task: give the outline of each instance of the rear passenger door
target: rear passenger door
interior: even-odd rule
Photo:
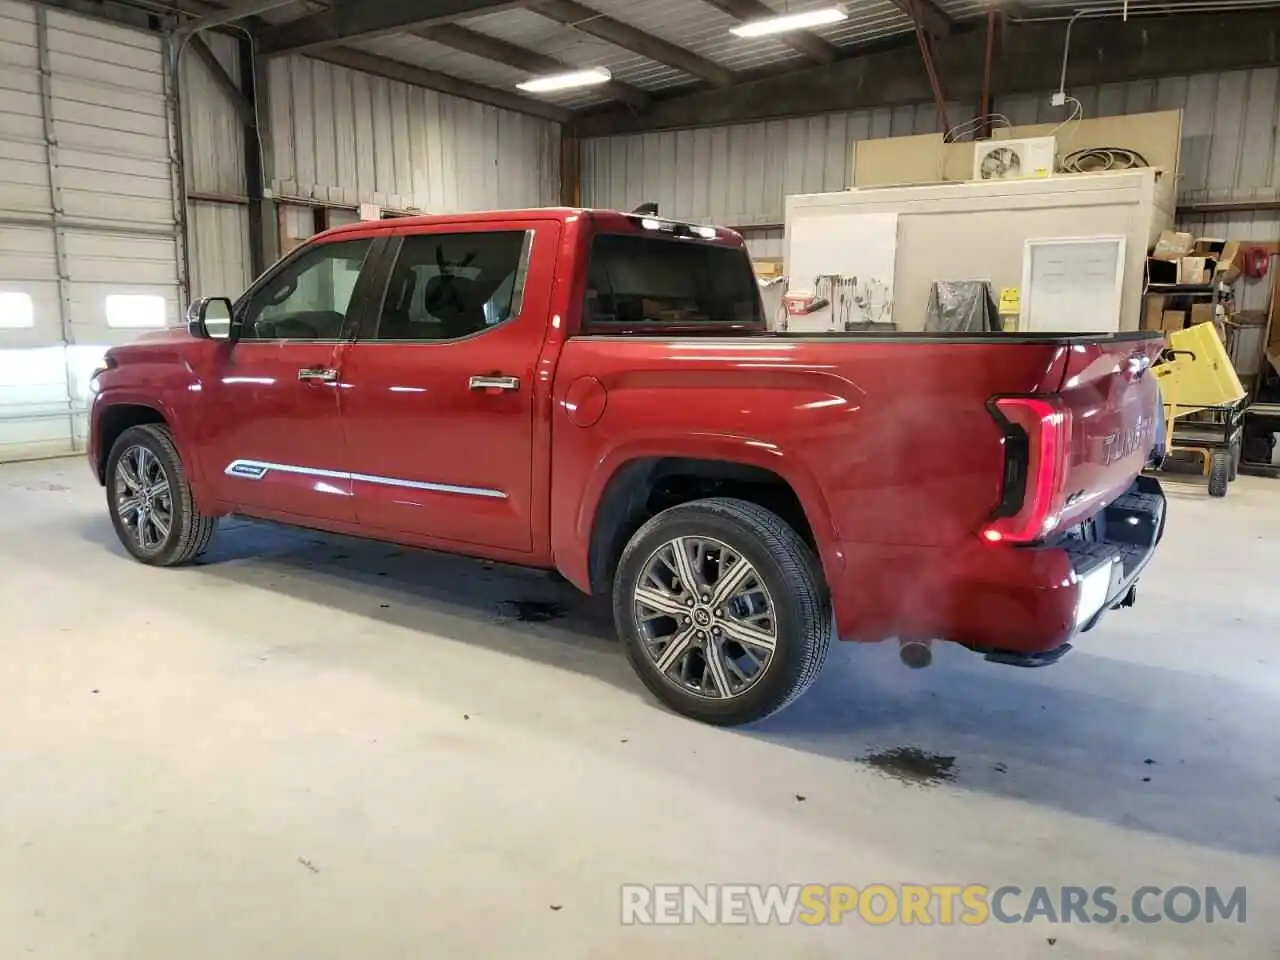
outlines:
[[[454,224],[397,237],[392,244],[386,290],[375,324],[363,325],[343,364],[342,416],[352,467],[355,507],[361,525],[419,540],[474,546],[502,554],[532,551],[532,454],[536,365],[545,339],[559,223],[537,221],[509,226]]]

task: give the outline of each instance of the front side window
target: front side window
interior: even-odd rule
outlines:
[[[532,231],[498,231],[451,234],[419,234],[405,237],[389,281],[376,339],[397,341],[445,341],[463,338],[491,329],[519,315],[532,237]]]
[[[341,338],[355,286],[372,241],[363,239],[321,244],[310,249],[286,265],[252,296],[242,315],[240,340],[332,340]]]
[[[599,234],[593,239],[584,317],[587,328],[601,330],[629,325],[674,325],[696,323],[755,324],[763,322],[758,285],[747,254],[740,249],[693,241],[626,234]]]

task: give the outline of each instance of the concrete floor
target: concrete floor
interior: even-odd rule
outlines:
[[[855,942],[870,956],[1024,957],[1279,956],[1280,922],[1272,901],[1280,883],[1280,483],[1243,477],[1226,501],[1211,501],[1201,488],[1173,486],[1169,534],[1135,609],[1114,614],[1058,667],[1034,672],[986,664],[960,650],[944,650],[929,671],[907,672],[890,648],[837,647],[810,695],[774,720],[740,732],[699,727],[656,708],[630,673],[597,609],[539,575],[237,522],[221,533],[205,565],[180,571],[151,570],[125,558],[82,461],[0,466],[0,957],[110,960],[465,957],[648,958],[681,946],[696,957],[843,957]],[[714,882],[1077,884],[1249,887],[1247,924],[930,927],[620,927],[619,883]],[[954,759],[953,782],[908,784],[863,762],[868,753],[905,745]],[[563,604],[565,617],[524,623],[510,600]]]

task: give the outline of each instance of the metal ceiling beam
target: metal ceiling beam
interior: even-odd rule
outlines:
[[[561,72],[580,68],[558,59],[452,23],[412,30],[416,36],[474,56],[498,63],[535,76]],[[637,108],[647,108],[652,98],[642,90],[620,81],[612,81],[599,88],[611,98]]]
[[[775,39],[818,63],[827,64],[834,62],[839,57],[839,48],[812,32],[805,30],[776,35]],[[709,5],[741,21],[761,19],[778,15],[778,11],[760,0],[703,0]]]
[[[564,124],[574,115],[568,110],[516,93],[489,87],[351,48],[335,46],[309,55],[327,62],[455,96]],[[172,11],[201,16],[222,14],[226,9],[204,0],[163,0]],[[466,0],[420,0],[412,6],[421,14],[425,12],[439,15],[446,3],[455,8],[466,5]],[[255,18],[249,25],[261,36],[276,29]],[[483,5],[491,9],[518,5],[506,0],[484,0]],[[78,0],[40,0],[50,5],[72,9]],[[266,71],[261,66],[257,72],[260,79],[265,79]],[[363,0],[362,6],[372,6],[371,0]],[[478,0],[472,0],[470,6],[476,7]],[[258,57],[264,56],[259,44]]]
[[[196,19],[185,24],[179,29],[183,32],[195,32],[223,25],[249,17],[253,17],[296,2],[296,0],[239,0],[227,5],[224,9],[205,14]]]
[[[258,48],[264,56],[309,52],[353,40],[381,36],[521,6],[526,0],[334,0],[330,9],[267,28],[260,33]]]
[[[564,124],[573,117],[570,111],[529,98],[388,58],[345,47],[334,47],[307,54],[317,59],[337,65],[501,108],[535,116]]]
[[[905,55],[904,46],[917,44],[912,32],[877,50],[833,64],[743,83],[729,90],[712,90],[658,100],[640,117],[616,109],[580,115],[572,125],[572,135],[585,138],[649,130],[688,128],[829,113],[873,107],[927,103],[933,99],[928,78],[917,57]],[[1075,24],[1067,79],[1070,87],[1274,66],[1280,43],[1280,19],[1272,8],[1245,12],[1146,15],[1130,15],[1130,19],[1085,17]],[[1044,93],[1058,89],[1066,24],[1060,21],[1021,23],[1011,20],[1006,29],[1002,51],[995,65],[1001,94]],[[957,25],[949,42],[936,46],[936,65],[948,83],[947,95],[968,102],[979,96],[985,57],[985,18]]]
[[[668,66],[707,81],[719,87],[730,87],[737,79],[734,72],[723,66],[630,25],[614,19],[573,0],[536,0],[529,6],[533,11],[640,56]]]
[[[949,36],[953,25],[952,20],[931,0],[890,0],[894,5],[931,35],[939,38]]]
[[[192,35],[187,42],[189,49],[201,62],[217,85],[228,98],[236,109],[243,123],[251,128],[257,124],[254,106],[200,35]]]

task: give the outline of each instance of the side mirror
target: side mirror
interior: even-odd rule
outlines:
[[[205,297],[192,301],[187,314],[188,330],[191,335],[199,339],[228,340],[232,339],[232,304],[229,299],[222,297]]]

